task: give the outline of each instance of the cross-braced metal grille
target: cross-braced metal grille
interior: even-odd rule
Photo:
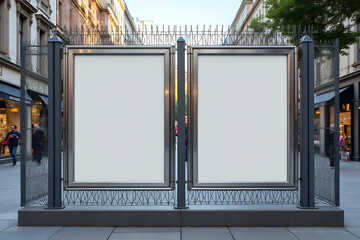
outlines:
[[[175,205],[175,191],[171,191],[139,190],[132,190],[122,191],[118,190],[108,191],[97,191],[85,190],[83,191],[64,191],[63,201],[64,205],[110,205],[133,206],[154,206],[158,205],[163,206],[171,206]]]
[[[281,204],[299,204],[299,195],[297,190],[291,191],[293,190],[193,190],[187,192],[187,204],[190,205],[240,205]]]

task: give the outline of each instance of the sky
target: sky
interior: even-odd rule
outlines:
[[[243,0],[164,0],[125,0],[126,3],[131,14],[134,19],[139,18],[139,20],[153,20],[155,25],[164,26],[171,25],[169,26],[178,25],[198,25],[202,26],[204,25],[208,26],[210,25],[214,26],[219,25],[230,26],[240,5]]]

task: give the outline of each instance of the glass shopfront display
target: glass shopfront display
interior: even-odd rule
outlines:
[[[0,98],[0,157],[3,156],[10,156],[8,147],[7,147],[3,145],[3,141],[5,138],[8,132],[10,132],[10,126],[15,124],[18,128],[18,132],[20,128],[20,103],[18,102],[13,101]],[[18,154],[19,152],[20,148],[19,150],[18,148]]]
[[[344,160],[349,160],[351,152],[352,148],[351,150],[352,142],[351,144],[352,129],[351,122],[352,124],[351,117],[351,104],[349,103],[342,103],[344,104],[340,104],[340,119],[339,123],[340,125],[340,139],[343,138],[340,142],[341,159]]]

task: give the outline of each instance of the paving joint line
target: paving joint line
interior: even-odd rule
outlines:
[[[117,227],[113,227],[113,229],[111,233],[109,235],[106,240],[109,240],[111,236],[114,232],[114,231],[116,228]]]
[[[357,238],[360,239],[360,237],[349,231],[344,227],[343,228],[344,230]]]
[[[8,229],[18,224],[16,223],[6,228],[1,231],[0,232],[4,232]],[[5,219],[5,221],[6,221],[6,220]]]
[[[289,227],[285,227],[285,228],[290,234],[296,238],[296,239],[300,240],[302,240],[298,237],[292,232],[287,228]]]
[[[48,240],[52,240],[50,239],[53,238],[60,230],[64,228],[62,225],[59,230],[58,230],[52,235],[48,238]]]
[[[234,240],[236,240],[233,234],[228,226],[227,227],[227,228],[230,234],[233,239]]]

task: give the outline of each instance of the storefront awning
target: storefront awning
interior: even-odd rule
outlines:
[[[48,105],[48,97],[47,96],[39,95],[42,101],[47,105]]]
[[[43,102],[47,105],[48,105],[49,100],[47,96],[39,95]],[[61,101],[61,108],[63,112],[63,101]]]
[[[321,103],[326,102],[334,98],[335,97],[335,93],[334,91],[330,91],[332,92],[328,92],[323,94],[317,95],[319,96],[314,96],[314,104],[318,104]],[[348,87],[344,87],[346,88],[343,88],[339,90],[339,94],[348,89]]]
[[[19,88],[2,83],[0,83],[0,98],[1,98],[13,101],[20,102],[21,93],[20,88]],[[32,100],[30,96],[26,93],[25,98],[26,105],[27,104],[32,104],[33,101]]]

